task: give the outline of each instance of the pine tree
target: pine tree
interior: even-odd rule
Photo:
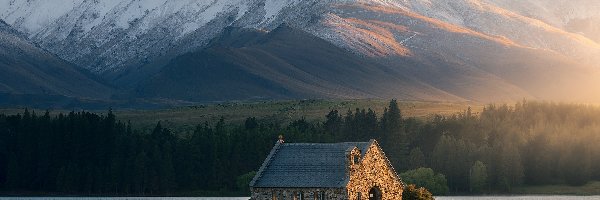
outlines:
[[[511,192],[513,188],[521,185],[523,180],[523,168],[520,155],[517,148],[513,145],[505,144],[499,144],[492,149],[499,155],[495,157],[496,173],[496,187],[506,192]]]
[[[487,186],[487,169],[486,165],[482,162],[480,161],[476,161],[473,165],[470,170],[469,178],[470,182],[470,190],[471,192],[480,193],[484,191]]]
[[[21,186],[21,174],[19,164],[16,155],[12,152],[9,156],[9,160],[7,168],[7,177],[6,184],[7,188],[12,189],[19,189]]]
[[[408,164],[410,169],[416,169],[422,167],[426,167],[426,162],[425,164],[426,159],[420,148],[416,147],[418,148],[413,148],[410,152],[410,153],[408,157]]]
[[[408,155],[409,142],[406,133],[403,128],[401,111],[400,110],[396,100],[394,99],[390,101],[389,106],[385,109],[380,123],[381,129],[381,136],[380,141],[382,141],[382,146],[386,151],[393,165],[396,166],[400,170],[407,170],[409,166],[406,163]]]
[[[323,125],[325,130],[335,138],[339,140],[340,135],[342,130],[343,122],[342,116],[338,113],[338,110],[331,110],[326,116],[326,120]]]

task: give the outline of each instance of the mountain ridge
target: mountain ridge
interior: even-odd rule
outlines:
[[[600,84],[600,45],[590,36],[594,29],[584,23],[592,23],[599,14],[579,5],[568,7],[583,12],[576,15],[556,14],[557,6],[545,0],[529,0],[526,4],[555,11],[534,11],[518,5],[512,0],[443,0],[432,2],[421,0],[332,0],[328,1],[306,0],[250,0],[179,1],[155,0],[142,2],[127,0],[110,2],[82,0],[60,0],[65,6],[52,11],[45,1],[0,0],[0,19],[6,19],[11,26],[26,33],[27,40],[99,76],[121,91],[115,94],[120,98],[155,98],[177,100],[221,101],[254,98],[263,99],[314,98],[403,98],[418,100],[447,100],[487,102],[500,102],[530,99],[565,101],[600,101],[599,90],[588,86]],[[341,56],[354,65],[361,63],[369,67],[345,68],[332,61],[345,62],[334,56]],[[233,94],[221,94],[206,85],[219,83]],[[197,75],[177,80],[174,73],[181,70]],[[231,82],[202,82],[199,77],[210,79],[210,75]],[[336,78],[332,72],[324,69],[334,69],[350,77]],[[295,34],[306,36],[306,44],[295,41]],[[226,73],[238,72],[241,79],[227,78]],[[202,92],[196,88],[203,88],[209,95],[190,94],[189,91]],[[320,47],[329,50],[320,54],[331,57],[319,58]],[[378,76],[385,78],[387,85],[378,83]],[[231,31],[239,33],[238,38],[227,36]],[[353,78],[366,80],[357,82],[345,81]],[[586,21],[573,28],[576,20]],[[249,87],[245,90],[238,90],[232,86]],[[161,77],[170,84],[160,84]],[[367,74],[355,73],[359,68]],[[307,39],[308,35],[320,40]],[[276,70],[289,70],[286,74]],[[262,94],[251,97],[253,92]],[[280,69],[272,64],[279,63]],[[186,91],[179,88],[193,88]],[[278,35],[278,31],[288,31]],[[217,64],[227,67],[218,68]]]

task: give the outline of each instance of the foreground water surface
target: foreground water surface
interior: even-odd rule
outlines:
[[[0,200],[75,200],[79,199],[88,200],[160,200],[164,199],[169,200],[248,200],[250,197],[0,197]],[[600,196],[452,196],[450,197],[436,197],[436,200],[600,200]]]
[[[450,197],[437,197],[434,199],[439,200],[600,200],[600,196],[454,196]]]

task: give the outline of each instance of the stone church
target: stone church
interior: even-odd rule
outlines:
[[[250,184],[251,193],[251,200],[401,200],[404,185],[387,158],[377,141],[342,143],[284,143],[281,138],[275,145]]]

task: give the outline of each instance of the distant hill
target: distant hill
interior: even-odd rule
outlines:
[[[79,98],[90,99],[108,99],[112,94],[112,89],[104,84],[96,77],[90,73],[67,62],[61,59],[29,42],[25,36],[12,28],[0,20],[0,72],[0,94],[1,104],[10,104],[10,99],[18,99],[23,102],[31,101],[35,103],[41,103],[34,100],[42,101],[50,99],[57,102],[66,101]]]

